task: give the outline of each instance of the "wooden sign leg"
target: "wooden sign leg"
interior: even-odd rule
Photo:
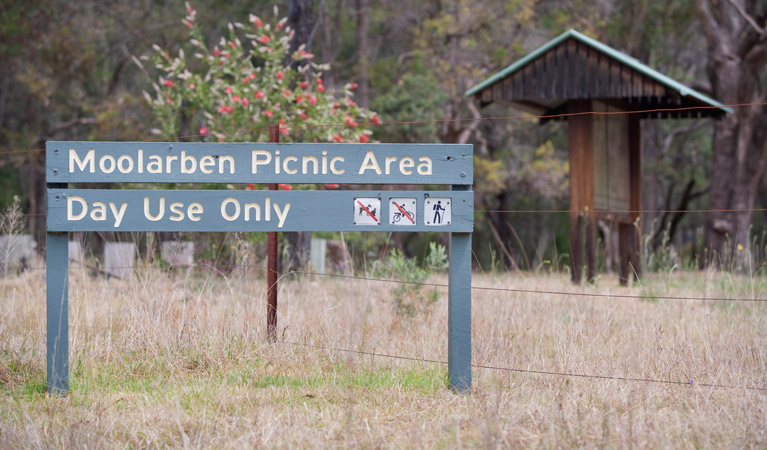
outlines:
[[[582,279],[582,269],[583,265],[582,252],[583,245],[582,234],[582,219],[578,213],[570,212],[570,242],[571,264],[571,282],[574,284],[580,284]]]
[[[449,266],[448,355],[448,370],[450,388],[458,392],[465,392],[471,389],[472,376],[471,369],[472,354],[471,333],[471,258],[472,233],[450,233],[449,252]],[[469,190],[470,186],[454,186],[452,190]]]
[[[47,382],[48,392],[52,394],[65,395],[69,392],[68,324],[68,233],[52,233],[48,232],[46,238],[46,281],[47,309],[46,313],[47,327]]]

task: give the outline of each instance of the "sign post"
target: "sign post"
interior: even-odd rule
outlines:
[[[48,392],[63,394],[68,393],[68,231],[162,231],[233,232],[352,231],[438,231],[450,233],[448,364],[450,386],[459,392],[471,389],[471,234],[473,230],[472,153],[471,145],[427,144],[348,144],[192,143],[47,142],[47,274]],[[176,183],[301,183],[387,185],[449,185],[451,190],[284,191],[206,190],[135,190],[69,189],[68,183],[88,184],[105,182]],[[270,341],[276,340],[276,271],[268,271],[267,333]]]

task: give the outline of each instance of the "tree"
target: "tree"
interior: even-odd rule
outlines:
[[[752,212],[757,192],[767,168],[767,110],[760,103],[767,102],[767,89],[764,85],[764,68],[767,61],[767,2],[740,0],[697,0],[698,17],[708,46],[708,71],[714,96],[724,104],[741,105],[715,124],[713,143],[714,154],[711,173],[710,208],[721,211],[710,214],[706,223],[706,239],[709,261],[718,264],[738,249],[748,248]],[[725,245],[728,241],[731,245],[729,252]]]
[[[297,44],[297,33],[293,30],[287,17],[271,22],[251,14],[247,23],[234,22],[228,25],[229,33],[211,48],[205,44],[202,31],[196,20],[197,11],[187,4],[187,14],[182,22],[189,30],[189,38],[175,54],[155,45],[154,67],[160,71],[158,76],[151,75],[140,61],[136,61],[153,81],[153,95],[145,94],[159,125],[157,133],[166,139],[177,140],[184,136],[202,140],[256,142],[267,142],[269,125],[280,124],[281,141],[308,142],[368,142],[371,132],[362,125],[379,123],[378,115],[357,105],[353,99],[356,83],[347,83],[341,91],[342,97],[337,98],[325,85],[322,76],[327,66],[311,62],[314,56],[304,44]],[[304,266],[307,256],[302,249],[309,248],[310,240],[291,233],[288,240],[295,257],[286,262],[289,270]],[[311,11],[302,0],[295,3],[291,16],[305,34],[310,27],[305,23],[311,20]]]

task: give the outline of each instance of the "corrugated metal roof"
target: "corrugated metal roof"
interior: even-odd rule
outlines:
[[[678,92],[683,97],[691,97],[705,104],[719,108],[728,113],[733,113],[732,109],[725,106],[719,102],[693,89],[688,87],[650,67],[636,59],[628,55],[572,29],[570,29],[525,56],[494,75],[466,91],[465,95],[470,96],[478,93],[518,70],[567,39],[572,38],[577,40],[609,56],[631,68]]]

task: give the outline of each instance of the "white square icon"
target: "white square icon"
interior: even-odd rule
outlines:
[[[428,226],[446,226],[451,224],[451,214],[452,210],[451,205],[451,198],[443,198],[431,197],[426,199],[425,198],[423,215],[424,217],[424,224]]]
[[[380,225],[381,203],[380,198],[373,198],[359,197],[354,199],[354,217],[353,221],[355,225]]]
[[[389,224],[397,226],[415,226],[417,222],[417,215],[416,198],[391,198],[389,201]]]

